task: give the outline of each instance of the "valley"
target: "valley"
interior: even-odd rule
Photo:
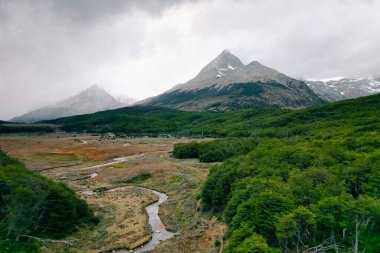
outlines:
[[[159,252],[261,252],[322,252],[332,249],[348,252],[363,250],[376,253],[380,246],[378,236],[380,229],[379,178],[379,125],[380,94],[296,110],[280,109],[253,109],[224,112],[190,112],[164,108],[139,106],[64,118],[47,122],[62,132],[48,133],[37,132],[0,135],[0,148],[11,157],[18,158],[30,170],[56,182],[63,182],[85,201],[95,215],[93,223],[80,222],[61,238],[53,232],[42,234],[46,239],[57,237],[71,243],[43,243],[36,252],[107,252],[140,249],[150,241],[153,235],[161,234],[165,238],[151,252]],[[159,206],[158,214],[164,225],[152,231],[145,208],[158,201],[157,192],[164,193],[169,198]],[[4,173],[0,174],[6,186],[23,189],[20,182],[14,186],[8,177],[14,175],[5,158]],[[13,229],[12,222],[4,211],[4,229]],[[4,210],[12,214],[12,209],[3,204]],[[10,241],[20,245],[16,235]],[[39,188],[27,181],[33,191]],[[38,229],[28,233],[38,235]],[[31,240],[24,241],[31,248]],[[164,228],[171,233],[166,237]]]
[[[205,0],[93,1],[86,0],[0,1],[0,243],[0,253],[241,253],[380,253],[380,57],[380,1],[306,1],[296,0],[272,1]]]
[[[9,155],[19,159],[31,170],[56,181],[65,182],[81,196],[92,208],[96,216],[100,217],[100,224],[83,226],[64,240],[72,242],[73,246],[58,243],[45,245],[44,252],[104,252],[120,249],[130,250],[138,248],[151,240],[152,233],[158,233],[162,231],[151,231],[145,207],[158,200],[158,196],[148,189],[153,189],[167,194],[168,199],[160,205],[159,215],[168,230],[176,234],[173,238],[161,242],[152,252],[218,252],[215,241],[221,239],[226,227],[210,215],[200,213],[200,194],[201,186],[206,179],[209,169],[213,164],[201,163],[194,159],[186,160],[179,160],[171,157],[170,153],[174,143],[187,143],[192,139],[156,138],[122,138],[106,139],[100,135],[80,134],[49,134],[40,136],[32,135],[28,136],[4,135],[0,136],[0,145],[3,151]],[[121,191],[107,191],[119,187],[127,187]],[[92,190],[97,194],[87,194]]]

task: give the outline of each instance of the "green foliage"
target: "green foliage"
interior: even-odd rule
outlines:
[[[280,253],[276,249],[269,247],[265,239],[260,235],[255,233],[253,227],[248,226],[247,224],[243,224],[240,228],[234,231],[231,237],[229,246],[226,250],[227,253],[234,252],[249,253],[253,252],[258,253]]]
[[[199,148],[200,144],[196,142],[191,142],[189,143],[179,143],[174,145],[173,152],[173,156],[180,159],[193,158],[199,158]]]
[[[7,239],[9,240],[4,240],[0,241],[0,248],[1,252],[20,253],[41,253],[41,244],[37,241],[19,241],[11,240]]]
[[[198,158],[202,162],[220,162],[234,156],[246,154],[251,150],[257,145],[257,141],[252,138],[228,138],[207,142],[201,142],[179,143],[174,145],[173,154],[174,157],[182,159],[187,158]]]
[[[140,183],[150,178],[151,178],[151,174],[147,173],[143,173],[139,174],[125,181],[125,183],[129,183],[133,184],[131,183],[137,184],[135,183]]]
[[[268,245],[286,252],[299,251],[318,246],[333,250],[377,252],[379,248],[380,218],[380,150],[380,129],[378,113],[380,106],[380,95],[330,104],[314,108],[285,113],[274,121],[270,122],[268,126],[275,126],[277,134],[269,134],[262,129],[252,129],[258,134],[255,139],[257,143],[248,154],[228,159],[222,164],[212,168],[202,191],[202,198],[205,209],[223,213],[223,217],[229,228],[229,252],[251,252],[258,243],[250,244],[248,238],[253,235],[260,235]]]
[[[375,248],[378,243],[374,238],[380,232],[380,212],[378,200],[380,183],[379,170],[379,150],[365,147],[378,144],[375,140],[369,141],[362,145],[348,145],[347,137],[337,135],[328,139],[312,138],[257,138],[258,145],[248,154],[227,160],[222,164],[215,167],[211,170],[202,192],[202,197],[205,208],[218,212],[223,211],[223,216],[229,227],[232,243],[234,233],[242,234],[240,229],[253,228],[253,232],[262,236],[270,247],[280,248],[284,251],[289,251],[293,249],[316,246],[326,240],[331,247],[338,247],[348,250],[353,248],[352,242],[357,241],[359,249]],[[377,139],[377,135],[368,133],[367,140],[370,136]],[[237,247],[246,239],[240,239]],[[354,143],[351,135],[349,143]]]
[[[10,158],[4,153],[0,151],[0,192],[1,196],[0,207],[0,228],[2,232],[0,238],[3,242],[1,245],[2,249],[11,248],[19,249],[22,253],[23,248],[22,243],[18,246],[13,241],[23,240],[24,235],[31,235],[44,238],[60,238],[72,232],[76,227],[82,223],[90,223],[97,222],[97,218],[93,214],[84,200],[80,199],[72,190],[62,183],[56,183],[26,169],[23,164],[14,159]],[[30,247],[25,244],[27,248]]]
[[[242,241],[242,243],[237,246],[234,250],[234,252],[241,253],[264,253],[269,252],[269,247],[265,240],[262,236],[259,235],[254,233],[250,236]]]
[[[246,223],[251,226],[255,227],[255,232],[261,235],[269,242],[275,241],[275,229],[274,224],[276,220],[276,215],[282,212],[285,212],[291,210],[293,206],[292,199],[280,192],[276,192],[265,190],[241,203],[238,207],[235,215],[230,223],[231,229],[239,228],[242,224]]]
[[[207,142],[200,143],[199,150],[199,158],[201,162],[218,162],[226,160],[228,158],[235,156],[242,155],[247,153],[251,150],[258,144],[257,141],[252,138],[228,138],[226,139],[219,140]]]
[[[54,129],[49,126],[43,126],[25,125],[21,124],[19,125],[14,124],[10,125],[0,125],[0,134],[19,133],[47,133],[54,132]]]
[[[282,248],[288,249],[290,247],[294,247],[294,246],[298,249],[300,244],[305,244],[302,242],[312,240],[311,236],[314,232],[316,228],[316,222],[315,217],[317,216],[307,208],[302,206],[298,206],[297,208],[288,213],[283,213],[277,216],[277,220],[275,224],[276,232],[276,236]]]

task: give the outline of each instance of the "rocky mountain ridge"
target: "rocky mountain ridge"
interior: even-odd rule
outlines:
[[[362,76],[350,77],[342,78],[338,80],[318,81],[305,81],[310,88],[314,90],[314,92],[324,99],[328,101],[334,101],[354,98],[371,95],[375,94],[380,93],[380,75],[371,75],[367,76]]]
[[[297,80],[266,66],[254,61],[246,65],[241,62],[239,58],[232,54],[228,50],[224,50],[223,52],[203,68],[196,77],[183,84],[178,84],[171,89],[157,96],[140,102],[139,104],[154,105],[186,110],[225,110],[258,107],[268,107],[299,108],[314,105],[323,102],[303,81]]]

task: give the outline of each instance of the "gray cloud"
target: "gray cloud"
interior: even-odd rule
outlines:
[[[91,25],[94,22],[98,22],[108,18],[112,18],[116,15],[122,15],[134,11],[144,11],[153,15],[160,15],[165,9],[174,5],[179,5],[188,2],[195,2],[195,0],[110,0],[106,1],[102,0],[71,0],[67,1],[59,0],[51,0],[50,3],[53,11],[58,15],[77,24],[87,24]]]
[[[332,0],[210,0],[206,1],[176,0],[38,0],[34,1],[18,0],[10,1],[0,0],[0,119],[7,119],[25,112],[35,107],[54,102],[76,93],[94,83],[98,83],[114,95],[124,95],[142,98],[155,95],[191,78],[206,64],[224,49],[228,48],[245,62],[256,60],[292,76],[317,79],[322,78],[368,74],[380,74],[380,17],[380,1]]]

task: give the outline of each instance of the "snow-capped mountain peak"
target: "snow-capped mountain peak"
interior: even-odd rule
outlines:
[[[185,83],[174,86],[170,91],[177,90],[195,90],[213,86],[221,88],[232,83],[242,83],[256,81],[266,82],[267,81],[275,81],[286,86],[293,79],[271,68],[265,66],[256,61],[252,61],[247,65],[243,64],[239,58],[231,53],[229,50],[225,50],[203,68],[196,77]]]
[[[369,75],[365,76],[360,76],[348,77],[342,78],[338,80],[314,81],[307,81],[307,84],[319,95],[326,100],[331,101],[354,98],[380,93],[380,75]]]
[[[224,51],[208,64],[201,70],[197,77],[200,78],[205,77],[216,72],[220,75],[226,75],[226,73],[222,73],[227,71],[234,70],[237,68],[241,68],[245,66],[240,60],[239,58],[232,54],[231,54],[229,50],[224,50]]]
[[[322,100],[303,82],[292,78],[281,73],[276,70],[265,66],[256,61],[251,62],[247,65],[243,64],[240,59],[227,50],[225,50],[209,63],[192,79],[185,83],[176,85],[171,89],[158,96],[140,101],[139,104],[146,104],[191,110],[227,110],[231,108],[272,107],[282,107],[297,108],[320,103]]]

